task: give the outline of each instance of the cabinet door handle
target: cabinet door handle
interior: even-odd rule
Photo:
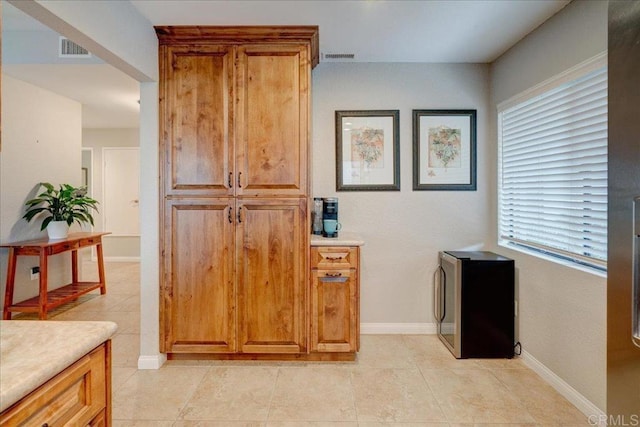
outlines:
[[[241,214],[242,207],[239,207],[238,210],[237,217],[238,223],[242,223]]]
[[[326,273],[325,277],[321,277],[320,276],[319,281],[327,283],[346,283],[348,279],[348,277],[340,277],[343,275],[340,273]]]
[[[228,185],[230,189],[232,186],[232,177],[233,173],[231,172],[229,172],[228,181]]]
[[[232,209],[234,208],[230,207],[229,206],[228,216],[228,220],[231,225],[233,221],[232,218]]]
[[[334,261],[338,260],[342,260],[343,258],[343,256],[339,256],[335,257],[327,256],[326,259],[329,260]]]
[[[238,188],[242,188],[241,181],[241,176],[242,172],[240,172],[238,173],[237,184]]]

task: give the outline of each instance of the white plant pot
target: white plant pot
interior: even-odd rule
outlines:
[[[47,226],[46,230],[48,234],[49,240],[54,240],[63,239],[68,236],[69,227],[66,221],[51,221]]]

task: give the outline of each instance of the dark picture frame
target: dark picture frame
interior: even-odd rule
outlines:
[[[400,151],[399,128],[399,110],[351,110],[349,111],[335,111],[336,151],[336,191],[400,191]]]
[[[438,109],[436,110],[413,110],[413,190],[458,191],[477,191],[477,110],[460,110]]]

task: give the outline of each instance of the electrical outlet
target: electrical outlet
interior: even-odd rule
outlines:
[[[39,278],[39,267],[34,267],[30,268],[30,277],[32,281],[34,280],[38,280]]]

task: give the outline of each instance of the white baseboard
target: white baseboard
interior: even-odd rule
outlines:
[[[542,363],[523,349],[521,357],[524,363],[531,369],[539,375],[563,396],[581,411],[584,415],[588,417],[590,425],[597,425],[606,426],[606,414],[594,404],[576,390]]]
[[[139,256],[137,257],[104,257],[104,262],[140,262],[140,258]]]
[[[361,323],[360,328],[362,334],[404,334],[427,335],[431,335],[437,333],[436,325],[432,323]]]
[[[138,361],[138,370],[155,370],[159,369],[165,363],[167,359],[166,354],[160,354],[156,355],[140,355]]]

